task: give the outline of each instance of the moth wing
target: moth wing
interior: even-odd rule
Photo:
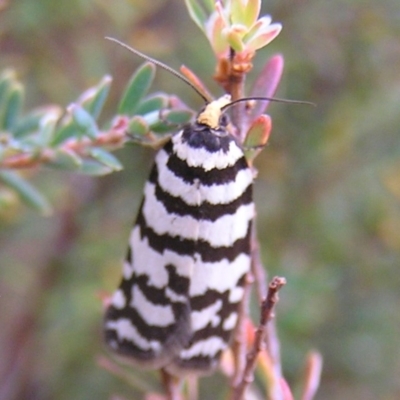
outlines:
[[[158,369],[171,362],[179,352],[189,341],[192,334],[190,317],[189,284],[194,262],[192,255],[179,253],[179,238],[169,235],[170,222],[165,213],[160,196],[158,179],[161,159],[161,149],[145,187],[144,196],[130,239],[128,254],[124,263],[123,278],[118,289],[113,296],[105,317],[105,338],[108,345],[118,354],[127,357],[134,363]]]
[[[228,136],[229,145],[226,151],[213,152],[207,149],[208,137],[206,133],[203,141],[197,137],[192,153],[185,154],[181,151],[181,158],[191,160],[204,160],[204,165],[199,161],[195,168],[190,168],[181,164],[175,170],[176,174],[187,175],[191,171],[192,175],[191,182],[196,183],[198,190],[197,225],[197,238],[194,250],[194,266],[189,288],[192,336],[190,342],[179,353],[178,357],[166,368],[172,373],[178,375],[191,371],[197,373],[207,373],[213,370],[218,364],[221,352],[227,348],[237,321],[238,306],[243,296],[243,287],[246,275],[250,268],[250,241],[252,221],[254,216],[254,206],[252,198],[252,190],[253,174],[246,161],[241,150],[233,139]],[[209,151],[209,157],[196,157],[200,151]],[[198,143],[204,143],[203,147]]]

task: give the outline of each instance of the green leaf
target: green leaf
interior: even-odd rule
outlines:
[[[150,96],[143,100],[136,110],[136,114],[141,115],[143,115],[153,111],[156,111],[165,108],[167,108],[168,104],[168,96],[164,94],[155,94],[151,96]]]
[[[42,107],[34,110],[20,119],[17,124],[13,131],[13,136],[16,138],[21,138],[36,132],[40,127],[40,125],[44,119],[48,118],[49,114],[53,118],[57,120],[61,117],[63,110],[58,106],[52,105],[50,106]]]
[[[81,135],[80,129],[74,121],[70,121],[69,123],[61,127],[55,134],[52,141],[51,142],[51,146],[57,146],[69,139],[71,138],[80,137]]]
[[[4,107],[3,106],[7,99],[9,88],[10,88],[12,83],[17,81],[16,80],[15,72],[11,70],[4,70],[0,75],[0,107]]]
[[[95,159],[101,163],[115,171],[118,171],[123,169],[122,165],[116,157],[107,151],[101,148],[94,148],[90,150],[90,155]]]
[[[130,120],[129,125],[129,132],[133,135],[140,136],[144,136],[150,131],[149,126],[147,122],[143,117],[139,116],[135,116]]]
[[[49,145],[54,137],[54,133],[56,125],[58,121],[59,117],[58,113],[48,113],[40,120],[39,125],[38,139],[37,143],[43,147]]]
[[[160,111],[158,110],[156,111],[154,111],[142,116],[142,117],[146,122],[147,125],[152,125],[157,124],[161,122],[160,119]]]
[[[118,107],[118,113],[125,115],[133,115],[138,107],[143,97],[148,91],[153,80],[155,75],[155,68],[154,64],[147,62],[137,69],[133,75],[122,97],[122,99]]]
[[[99,176],[108,174],[114,171],[113,170],[113,169],[95,160],[85,159],[81,161],[83,162],[79,171],[83,173],[88,175]]]
[[[15,80],[15,73],[10,70],[5,70],[0,76],[0,130],[6,130],[5,122],[8,108],[9,96],[10,90],[13,85],[16,81]]]
[[[214,12],[215,10],[215,0],[203,0],[205,5],[205,6],[209,12],[210,13]]]
[[[111,76],[106,75],[102,79],[98,85],[94,87],[89,89],[81,95],[77,102],[96,120],[99,116],[102,109],[107,98],[112,80]]]
[[[161,134],[172,133],[176,132],[178,128],[175,126],[171,126],[171,124],[160,121],[158,121],[158,122],[152,125],[151,124],[150,130],[155,133],[157,134]]]
[[[84,108],[77,104],[72,104],[69,108],[73,119],[82,133],[92,139],[96,138],[99,132],[96,122],[92,116]]]
[[[185,0],[185,3],[188,10],[189,14],[192,19],[199,27],[202,31],[204,31],[206,22],[207,20],[207,16],[201,7],[198,2],[198,0]]]
[[[78,155],[71,151],[67,151],[64,149],[58,149],[54,151],[54,159],[47,163],[54,168],[62,170],[67,170],[71,171],[79,169],[82,165],[82,160]]]
[[[266,144],[270,135],[272,125],[270,116],[265,114],[261,115],[253,122],[246,135],[243,147],[245,150],[245,156],[250,165]]]
[[[18,118],[21,112],[24,94],[23,88],[21,84],[15,81],[9,91],[6,108],[5,109],[3,127],[8,131],[12,131],[17,124]]]
[[[40,212],[45,215],[49,215],[51,213],[52,209],[50,204],[44,196],[35,188],[29,183],[25,180],[19,175],[13,171],[0,171],[0,180],[8,187],[13,189],[26,204],[34,208]]]
[[[162,114],[162,116],[165,121],[175,125],[182,125],[187,123],[192,119],[193,115],[192,111],[186,110],[172,110]]]

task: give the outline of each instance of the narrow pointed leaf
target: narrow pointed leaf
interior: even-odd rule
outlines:
[[[123,166],[115,156],[105,150],[101,148],[94,148],[90,150],[90,155],[95,159],[101,163],[115,171],[123,170]]]
[[[69,108],[73,119],[76,124],[80,130],[82,134],[91,138],[94,139],[96,138],[99,132],[97,125],[95,121],[91,115],[82,107],[76,104],[72,104]]]
[[[193,115],[192,111],[186,110],[172,110],[164,113],[163,114],[163,119],[167,122],[173,125],[182,125],[188,123],[192,119]]]
[[[4,126],[5,130],[10,131],[16,126],[18,118],[21,112],[24,94],[24,91],[22,85],[16,82],[12,86],[9,91],[6,108],[4,115],[4,121],[2,125]]]
[[[266,46],[267,45],[274,39],[277,37],[280,32],[282,28],[281,24],[275,23],[277,24],[272,24],[269,28],[263,31],[261,31],[256,34],[247,42],[246,43],[247,48],[254,51]]]
[[[94,87],[89,89],[82,95],[78,101],[91,116],[96,120],[99,116],[103,107],[109,92],[112,79],[110,76],[106,75],[102,79],[98,85]]]
[[[261,152],[263,148],[266,144],[270,135],[272,124],[270,116],[266,115],[261,115],[254,121],[247,133],[243,146],[245,150],[245,155],[250,165],[253,162],[257,155]]]
[[[232,2],[231,13],[230,11],[231,22],[234,24],[241,24],[245,25],[245,16],[246,6],[247,4],[243,1],[245,0],[237,0]]]
[[[147,62],[137,69],[133,75],[124,93],[121,101],[118,108],[118,113],[125,115],[133,115],[138,107],[142,99],[148,91],[153,80],[155,75],[155,67],[152,63]]]
[[[30,206],[34,208],[45,215],[49,215],[51,212],[51,206],[47,199],[35,188],[29,183],[13,171],[0,171],[0,179],[5,185],[14,190],[25,203]]]
[[[37,143],[41,145],[42,146],[46,146],[50,144],[53,138],[55,129],[57,123],[59,118],[58,113],[49,113],[43,117],[40,121],[39,124],[39,128],[38,139]]]
[[[82,161],[78,155],[71,151],[67,151],[64,149],[57,149],[54,153],[54,158],[48,164],[55,168],[62,170],[67,170],[72,171],[77,170],[82,166]]]
[[[42,107],[34,110],[20,119],[18,123],[13,132],[13,136],[17,138],[22,138],[27,135],[31,134],[38,130],[42,120],[48,116],[48,115],[52,115],[54,119],[58,120],[61,117],[63,110],[58,106],[51,105],[51,106]]]
[[[282,74],[284,66],[284,59],[282,55],[278,54],[270,58],[265,65],[255,82],[249,97],[272,97],[274,94],[279,84]],[[252,120],[260,115],[264,112],[267,107],[269,103],[268,101],[257,101],[256,105],[252,110],[249,116],[249,119]]]
[[[257,20],[251,28],[246,34],[243,38],[243,39],[246,43],[250,41],[252,38],[261,33],[261,32],[269,27],[272,21],[272,17],[268,15],[266,15],[261,18]]]
[[[167,107],[168,105],[168,96],[164,94],[155,94],[143,100],[136,110],[136,114],[141,115],[143,115],[150,112],[160,110]]]
[[[208,12],[211,13],[215,11],[215,0],[203,0],[205,6]]]
[[[86,160],[82,160],[82,164],[80,169],[79,171],[83,173],[88,175],[99,176],[108,174],[114,171],[113,170],[113,169],[97,161],[88,159],[84,159]]]
[[[185,0],[185,3],[188,10],[190,16],[194,22],[198,25],[200,29],[204,31],[204,26],[206,22],[207,18],[207,17],[203,10],[199,4],[198,0]]]
[[[245,18],[244,22],[246,26],[251,27],[256,21],[260,13],[261,5],[261,0],[248,0],[245,13]]]
[[[81,135],[81,131],[77,124],[73,121],[70,121],[69,123],[63,126],[58,130],[56,132],[51,143],[52,146],[57,146],[69,139],[71,138],[80,137]]]
[[[4,70],[0,75],[0,108],[4,107],[5,102],[6,103],[8,95],[9,90],[11,86],[16,80],[15,72],[11,70]]]
[[[213,98],[209,91],[205,86],[203,82],[200,79],[194,72],[184,65],[183,64],[180,68],[180,72],[196,87],[209,102],[212,101]]]

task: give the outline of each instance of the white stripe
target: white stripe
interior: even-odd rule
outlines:
[[[117,334],[120,341],[124,339],[128,340],[132,342],[137,345],[140,349],[144,350],[148,350],[159,351],[161,347],[160,343],[156,341],[148,341],[147,339],[140,335],[135,326],[133,326],[130,320],[125,318],[120,318],[115,321],[107,321],[105,328],[115,330]]]
[[[168,272],[164,267],[169,264],[176,266],[176,273],[185,277],[191,277],[194,262],[192,257],[179,255],[168,249],[161,254],[155,251],[150,247],[146,238],[143,241],[140,237],[140,229],[137,225],[132,231],[130,241],[130,245],[132,249],[132,257],[133,269],[137,275],[146,274],[149,278],[149,284],[150,284],[158,288],[163,288],[167,286],[168,282]]]
[[[209,289],[214,289],[221,293],[225,292],[227,290],[231,290],[236,287],[237,281],[250,270],[250,256],[246,254],[240,254],[234,261],[230,262],[226,259],[220,261],[215,263],[196,262],[194,270],[190,282],[189,295],[190,297],[204,294]]]
[[[123,264],[123,277],[125,280],[129,280],[132,276],[134,271],[131,265],[126,259]]]
[[[176,302],[185,303],[187,302],[188,298],[187,296],[177,294],[168,287],[167,287],[165,291],[165,295],[172,301],[176,303]]]
[[[174,175],[166,166],[169,156],[164,150],[160,150],[157,155],[155,161],[158,168],[158,181],[161,188],[165,191],[173,196],[182,198],[188,205],[198,205],[206,201],[212,204],[226,204],[231,202],[239,197],[253,181],[253,173],[249,168],[240,170],[237,174],[234,181],[219,185],[204,186],[204,185],[186,183],[180,178]]]
[[[145,198],[142,211],[148,225],[159,235],[166,234],[173,236],[180,236],[187,239],[194,240],[202,239],[210,243],[213,247],[230,246],[237,240],[246,236],[248,229],[248,223],[254,216],[254,204],[252,203],[240,206],[233,215],[224,215],[215,221],[198,220],[190,216],[179,216],[172,213],[168,213],[163,204],[156,199],[155,194],[155,186],[147,181],[145,188]]]
[[[220,337],[214,336],[197,342],[188,349],[180,352],[180,358],[187,359],[198,356],[212,356],[216,355],[218,351],[225,349],[227,345]]]
[[[234,287],[236,288],[232,288],[229,294],[229,302],[233,303],[240,302],[243,296],[244,289],[241,287]]]
[[[229,316],[229,317],[224,320],[223,325],[223,329],[227,331],[231,330],[236,327],[237,318],[238,316],[236,312],[232,312]]]
[[[192,257],[179,255],[167,249],[163,254],[158,253],[149,246],[147,239],[140,240],[139,227],[135,227],[132,233],[130,244],[133,250],[133,258],[134,268],[137,274],[146,274],[149,278],[149,284],[161,289],[168,285],[168,273],[164,266],[171,264],[175,266],[179,275],[190,278],[189,296],[195,296],[204,294],[208,288],[223,292],[236,287],[236,283],[250,268],[250,256],[246,254],[240,254],[231,262],[226,259],[216,262],[202,262],[200,258],[195,255]],[[235,291],[230,296],[235,296]],[[148,268],[150,264],[153,268]]]
[[[111,303],[115,308],[120,309],[124,308],[126,305],[126,300],[125,296],[122,291],[122,290],[119,289],[115,291],[112,297]]]
[[[172,309],[171,305],[161,306],[163,305],[156,305],[150,302],[145,296],[142,292],[137,285],[134,285],[132,292],[132,299],[130,305],[135,308],[138,313],[148,325],[163,327],[171,325],[175,322],[175,318]]]
[[[173,147],[174,151],[180,159],[186,161],[189,166],[196,167],[202,167],[207,171],[213,169],[213,168],[222,169],[226,168],[235,164],[237,160],[243,157],[243,152],[233,140],[230,142],[228,151],[226,154],[222,149],[216,152],[210,152],[203,148],[192,148],[186,143],[182,141],[182,135],[183,131],[182,131],[172,137]]]
[[[191,311],[191,326],[194,331],[200,330],[205,327],[210,323],[213,328],[219,325],[221,321],[221,317],[216,314],[221,310],[222,302],[219,298],[216,302],[200,311]]]

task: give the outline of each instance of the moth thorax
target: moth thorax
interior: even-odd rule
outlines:
[[[211,102],[205,107],[204,111],[200,113],[197,119],[197,123],[203,124],[213,129],[217,129],[219,127],[219,123],[222,112],[222,108],[231,102],[231,98],[230,95],[225,95],[220,98]]]

